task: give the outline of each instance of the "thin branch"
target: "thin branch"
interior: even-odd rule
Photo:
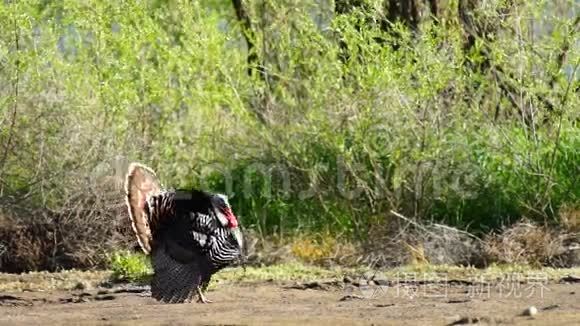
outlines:
[[[562,68],[565,61],[568,53],[570,49],[570,39],[575,39],[574,37],[577,32],[580,25],[580,15],[577,16],[572,25],[571,31],[564,40],[558,55],[556,59],[557,67],[558,72]],[[554,73],[549,83],[549,84],[552,89],[557,79],[558,74]]]
[[[432,235],[436,235],[434,233],[424,226],[405,216],[390,209],[390,213],[399,218],[420,229],[424,232]],[[431,223],[432,226],[450,231],[458,232],[467,236],[479,242],[483,242],[480,238],[466,231],[460,230],[459,229],[444,225],[435,223]]]
[[[555,165],[557,151],[559,147],[561,134],[562,121],[564,114],[562,111],[559,116],[558,127],[554,144],[554,147],[551,153],[550,163],[549,170],[547,174],[548,178],[544,192],[543,198],[546,198],[548,196],[549,188],[551,183],[553,170]],[[576,72],[580,64],[580,60],[578,60],[575,65],[573,70],[572,75],[569,80],[565,93],[562,98],[559,105],[563,108],[566,103],[571,89],[572,84],[575,79]],[[577,179],[576,176],[573,183],[573,187]]]
[[[15,18],[14,23],[14,39],[17,59],[16,57],[15,67],[16,69],[13,85],[14,93],[11,119],[8,134],[8,138],[4,147],[2,158],[0,161],[0,180],[4,172],[4,168],[7,160],[11,145],[14,133],[14,129],[16,124],[17,113],[19,92],[20,66],[20,61],[18,57],[19,52],[20,48],[19,39],[19,31],[17,23]]]
[[[429,233],[429,230],[422,225],[407,217],[399,213],[394,211],[395,210],[390,210],[390,213],[399,218],[420,229],[424,231],[425,232]]]

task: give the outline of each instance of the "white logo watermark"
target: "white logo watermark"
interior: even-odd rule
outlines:
[[[374,299],[388,296],[393,297],[410,299],[421,298],[448,298],[452,293],[454,298],[463,296],[467,299],[496,297],[501,298],[530,298],[535,297],[544,298],[545,293],[550,291],[548,286],[549,280],[548,275],[542,272],[534,273],[510,273],[499,276],[495,275],[482,275],[470,277],[463,279],[454,279],[443,273],[428,273],[406,272],[397,274],[386,279],[370,279],[364,276],[355,281],[356,286],[346,286],[345,291],[350,295],[357,295],[367,299]],[[464,289],[461,293],[455,290],[460,286]]]

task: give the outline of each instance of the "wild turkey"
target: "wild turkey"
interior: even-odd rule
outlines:
[[[190,302],[197,292],[199,301],[205,303],[210,302],[203,295],[213,274],[225,267],[241,261],[243,242],[237,219],[231,209],[226,196],[197,190],[164,190],[154,171],[146,166],[133,162],[129,168],[125,184],[127,205],[133,229],[142,250],[151,257],[154,273],[151,283],[151,293],[154,298],[162,302],[173,303]]]

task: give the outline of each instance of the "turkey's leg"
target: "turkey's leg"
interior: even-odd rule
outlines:
[[[204,303],[204,304],[208,303],[212,303],[212,301],[205,298],[204,294],[203,296],[203,292],[200,286],[197,287],[198,301],[200,303]]]
[[[208,273],[203,275],[200,283],[197,288],[198,300],[198,302],[203,303],[212,303],[212,301],[205,298],[204,294],[203,293],[207,291],[208,286],[211,279],[211,273]]]

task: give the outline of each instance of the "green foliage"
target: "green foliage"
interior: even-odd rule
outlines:
[[[115,281],[144,282],[148,280],[152,272],[152,268],[148,257],[143,254],[139,254],[126,251],[119,251],[110,255],[109,268],[112,272],[111,278]]]
[[[579,145],[577,75],[579,55],[574,17],[559,14],[571,5],[570,1],[520,3],[507,15],[502,1],[478,9],[473,16],[499,32],[478,38],[469,50],[454,0],[439,21],[424,19],[414,33],[402,23],[383,25],[375,23],[383,14],[373,6],[338,16],[327,6],[306,1],[246,1],[251,19],[253,53],[265,73],[248,75],[248,56],[241,25],[230,7],[219,1],[66,1],[54,2],[19,1],[0,4],[0,209],[19,220],[48,215],[35,212],[51,210],[50,224],[70,215],[90,225],[83,212],[77,213],[79,197],[101,216],[120,216],[123,176],[129,161],[140,161],[156,169],[165,184],[177,187],[195,186],[229,193],[235,211],[245,227],[257,230],[261,235],[322,231],[365,238],[368,230],[392,219],[391,209],[411,218],[440,221],[475,231],[487,231],[522,217],[556,223],[560,206],[578,206]],[[108,237],[126,220],[100,225],[96,228]],[[568,43],[564,62],[557,61]]]

